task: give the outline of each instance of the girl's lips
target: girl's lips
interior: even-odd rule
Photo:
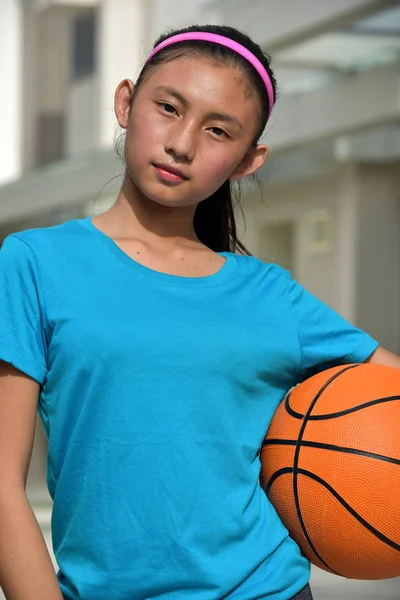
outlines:
[[[188,179],[182,172],[168,165],[156,164],[154,166],[159,176],[164,179],[168,181],[175,182],[184,181]]]

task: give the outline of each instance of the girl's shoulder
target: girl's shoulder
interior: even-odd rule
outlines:
[[[70,244],[72,238],[82,234],[83,230],[80,224],[85,220],[81,219],[74,219],[56,225],[25,230],[12,233],[4,240],[3,244],[7,246],[10,240],[21,242],[15,246],[22,244],[30,247],[33,252],[37,251],[46,250],[57,245],[65,243]]]
[[[278,281],[288,285],[292,277],[291,273],[289,271],[273,261],[267,262],[255,256],[232,253],[226,253],[232,255],[239,263],[243,272],[247,273],[251,276],[259,276],[268,278],[269,282]]]

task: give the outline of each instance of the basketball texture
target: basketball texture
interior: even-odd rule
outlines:
[[[352,364],[329,369],[314,376],[294,388],[278,407],[268,431],[261,452],[261,484],[291,535],[311,562],[321,568],[344,577],[358,579],[380,579],[400,576],[400,370],[385,366],[372,364]]]

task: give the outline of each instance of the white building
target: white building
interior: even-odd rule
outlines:
[[[245,241],[257,256],[283,263],[310,290],[356,324],[378,338],[389,350],[400,351],[400,1],[390,0],[160,0],[1,0],[0,9],[0,240],[13,231],[52,224],[100,210],[112,203],[124,172],[113,150],[116,123],[113,113],[114,89],[123,77],[136,78],[155,38],[165,29],[206,22],[223,23],[245,29],[271,56],[280,88],[280,100],[265,134],[270,149],[270,159],[260,174],[264,187],[264,200],[249,186],[245,202],[247,221]],[[45,442],[39,427],[30,476],[30,489],[34,500],[43,494]]]

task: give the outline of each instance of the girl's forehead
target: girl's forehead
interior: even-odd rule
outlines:
[[[181,57],[168,62],[163,63],[150,72],[146,82],[153,88],[173,86],[178,86],[181,91],[185,92],[190,96],[209,93],[212,96],[231,94],[234,90],[236,98],[242,96],[245,101],[246,97],[246,89],[249,85],[243,72],[233,65],[220,64],[207,57]]]

